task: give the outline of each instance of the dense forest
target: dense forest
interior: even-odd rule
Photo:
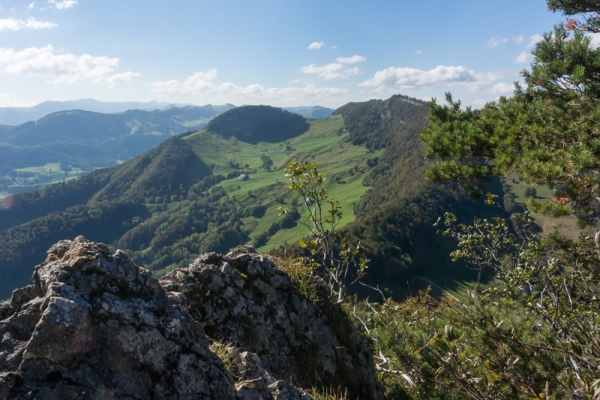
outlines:
[[[207,126],[207,130],[218,134],[226,138],[235,137],[239,140],[250,143],[255,144],[260,141],[271,142],[281,142],[304,133],[309,129],[309,125],[306,121],[304,117],[279,108],[260,105],[262,106],[249,106],[236,108],[222,114],[218,117],[211,120]]]

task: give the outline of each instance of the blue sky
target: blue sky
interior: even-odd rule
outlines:
[[[487,101],[512,93],[512,83],[520,79],[519,72],[529,66],[531,47],[547,32],[564,17],[547,12],[545,0],[369,0],[212,0],[174,0],[170,1],[140,0],[40,0],[34,1],[0,0],[0,107],[29,106],[47,100],[70,100],[90,98],[106,101],[163,101],[198,104],[267,104],[278,106],[318,105],[337,107],[346,103],[403,94],[423,99],[442,98],[447,90],[468,105],[479,107]]]

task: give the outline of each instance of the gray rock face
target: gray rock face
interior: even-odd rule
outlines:
[[[112,256],[106,246],[90,242],[80,237],[72,241],[62,241],[51,248],[44,263],[36,267],[33,285],[15,291],[10,302],[0,307],[0,399],[235,399],[236,393],[231,376],[220,359],[210,350],[201,326],[187,313],[172,305],[164,291],[150,273],[136,266],[119,250]]]
[[[349,398],[381,399],[367,348],[354,328],[337,307],[322,299],[317,305],[298,293],[290,277],[265,256],[256,254],[252,248],[242,247],[224,256],[213,253],[204,254],[188,268],[175,270],[157,282],[148,271],[134,265],[120,250],[111,255],[106,246],[77,237],[74,241],[60,241],[49,250],[46,261],[36,267],[32,285],[14,291],[10,302],[0,303],[0,399],[142,399],[311,400],[307,392],[314,387],[348,388]]]
[[[175,304],[179,304],[183,312],[189,312],[195,320],[200,322],[211,339],[225,343],[255,354],[271,379],[263,378],[275,399],[290,391],[283,385],[291,379],[294,385],[304,388],[315,386],[336,387],[341,386],[347,388],[351,396],[363,399],[381,399],[368,349],[353,326],[335,305],[322,301],[318,306],[299,293],[288,275],[273,263],[272,258],[257,254],[249,247],[241,247],[224,256],[213,253],[204,254],[187,268],[173,271],[159,281]],[[290,394],[285,394],[286,398],[297,398]]]

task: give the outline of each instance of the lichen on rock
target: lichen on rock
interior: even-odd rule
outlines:
[[[181,306],[203,325],[206,333],[213,340],[230,343],[234,346],[257,355],[263,368],[276,380],[289,382],[291,376],[293,385],[306,389],[315,386],[347,388],[352,397],[364,399],[381,399],[378,388],[369,350],[354,327],[344,316],[338,306],[323,298],[318,305],[299,293],[290,277],[266,255],[258,254],[249,245],[236,249],[225,256],[214,253],[207,253],[198,258],[187,269],[178,269],[161,278],[160,282],[170,296],[181,305],[181,294],[187,301]]]
[[[134,265],[125,254],[119,251],[111,255],[107,247],[78,237],[73,241],[61,241],[50,249],[46,261],[37,267],[33,276],[34,284],[15,291],[8,306],[3,305],[0,323],[0,398],[95,399],[127,398],[144,399],[235,399],[235,389],[230,375],[221,361],[208,347],[208,341],[200,324],[184,311],[173,305],[157,281],[149,272]]]
[[[138,399],[311,400],[309,393],[313,387],[340,387],[348,390],[350,398],[381,399],[368,348],[356,330],[337,306],[324,299],[317,305],[297,291],[290,277],[267,256],[258,254],[250,247],[241,247],[224,256],[214,253],[204,254],[185,269],[177,269],[158,281],[146,270],[137,266],[120,250],[112,254],[106,246],[79,237],[72,241],[60,241],[49,250],[46,261],[35,268],[32,285],[15,290],[9,302],[0,303],[0,399]],[[226,350],[234,353],[224,363],[209,345],[218,353],[216,343],[229,343]]]

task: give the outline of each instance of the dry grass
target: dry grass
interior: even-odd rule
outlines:
[[[332,387],[328,388],[324,388],[318,389],[313,387],[312,391],[312,395],[315,400],[349,400],[347,389],[343,391],[340,386],[336,391]]]
[[[237,376],[236,371],[236,365],[240,363],[239,354],[239,350],[235,347],[229,342],[212,341],[209,345],[210,350],[218,356],[223,362],[223,363],[236,382],[241,380],[241,377]]]

